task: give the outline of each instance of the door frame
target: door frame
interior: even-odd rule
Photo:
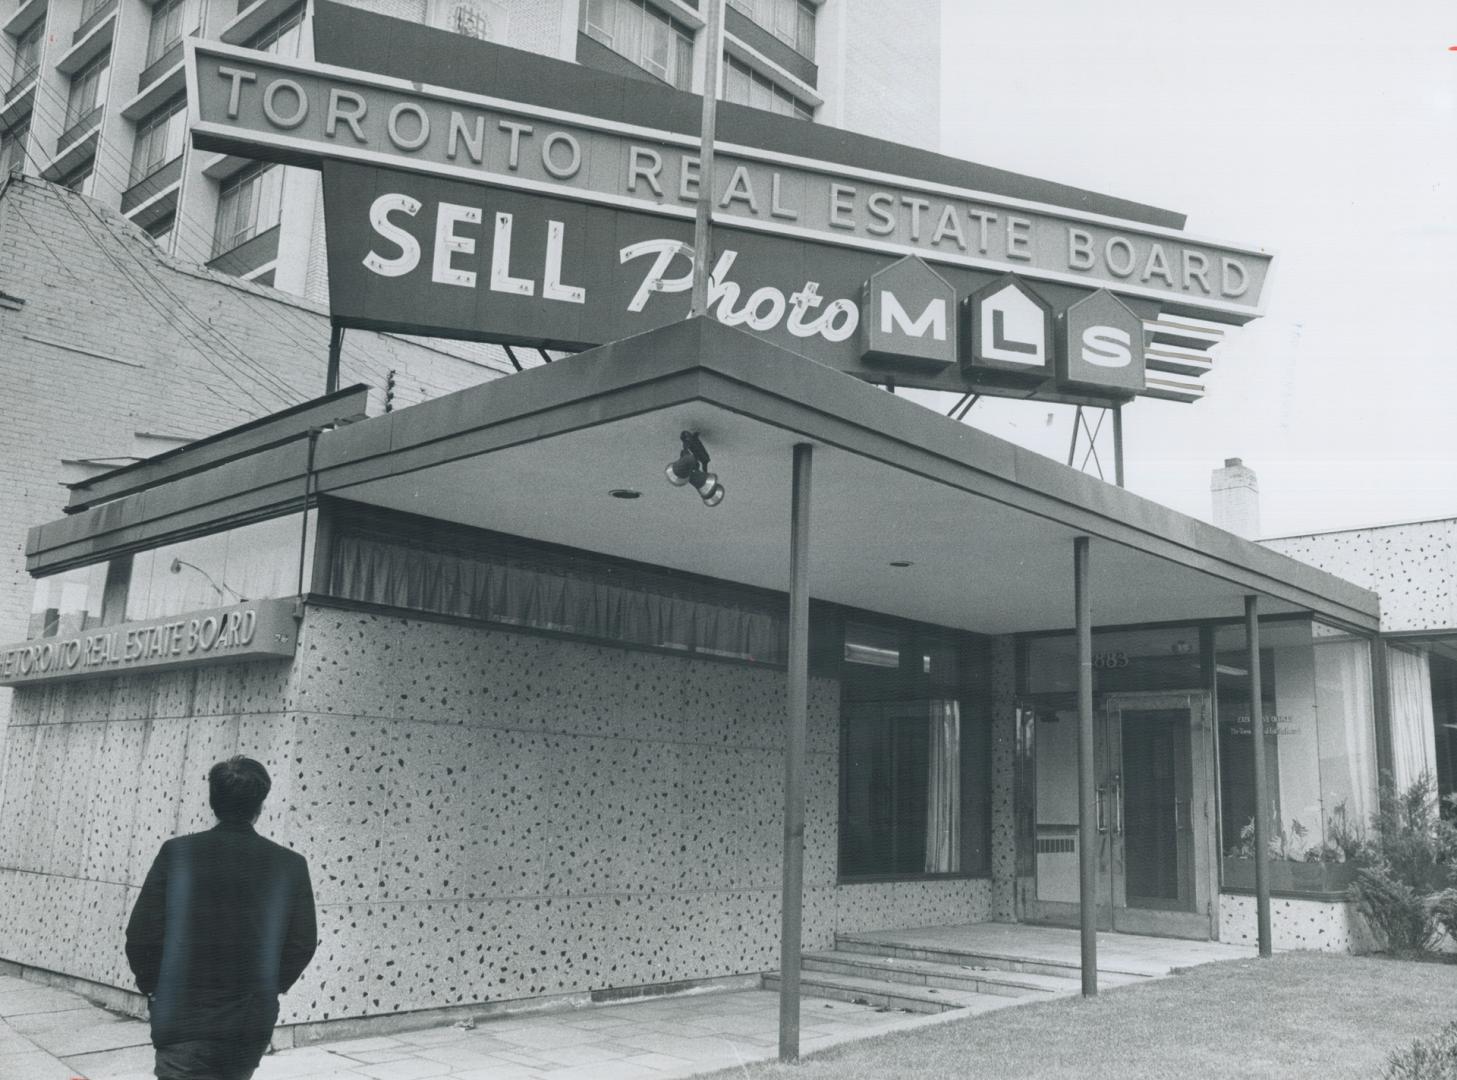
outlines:
[[[1212,940],[1217,936],[1218,890],[1217,838],[1217,779],[1214,742],[1212,695],[1205,689],[1181,691],[1133,691],[1112,693],[1103,698],[1094,715],[1096,780],[1099,790],[1096,802],[1098,855],[1098,929],[1153,935]],[[1123,872],[1122,840],[1114,823],[1119,808],[1109,780],[1115,773],[1121,777],[1121,712],[1129,709],[1188,709],[1189,719],[1191,857],[1193,864],[1192,911],[1127,906]],[[1081,904],[1037,899],[1036,870],[1037,819],[1035,801],[1036,738],[1034,718],[1027,751],[1020,764],[1033,775],[1018,786],[1032,800],[1026,832],[1034,854],[1026,862],[1025,882],[1018,890],[1020,920],[1078,926]],[[1030,708],[1034,717],[1042,710],[1028,703],[1019,703],[1019,707]]]
[[[1183,910],[1127,905],[1122,834],[1117,839],[1113,860],[1117,873],[1112,875],[1115,898],[1112,915],[1113,928],[1125,932],[1214,939],[1216,935],[1218,880],[1216,775],[1211,694],[1203,690],[1122,692],[1107,696],[1100,711],[1106,716],[1105,745],[1112,754],[1111,733],[1119,733],[1117,772],[1122,775],[1121,714],[1125,711],[1189,710],[1189,826],[1192,891],[1190,908]]]

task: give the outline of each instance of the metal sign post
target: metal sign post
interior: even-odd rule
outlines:
[[[712,265],[711,236],[714,193],[714,152],[718,90],[718,75],[721,49],[720,34],[723,0],[706,0],[704,11],[706,22],[705,43],[706,51],[700,141],[700,185],[695,217],[693,283],[690,315],[701,315],[707,312],[708,281]]]

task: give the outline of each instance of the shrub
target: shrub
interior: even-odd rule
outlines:
[[[1453,907],[1457,907],[1457,897],[1440,900],[1457,882],[1457,826],[1441,818],[1431,778],[1425,774],[1403,791],[1397,791],[1389,775],[1382,775],[1377,813],[1372,818],[1367,842],[1359,857],[1361,865],[1350,893],[1374,932],[1394,952],[1409,952],[1429,947],[1441,936]]]
[[[1392,1055],[1388,1061],[1382,1074],[1382,1080],[1457,1080],[1457,1022],[1453,1022],[1431,1036],[1418,1040],[1409,1047]]]
[[[1457,942],[1457,888],[1447,888],[1428,897],[1425,902],[1426,913],[1438,927],[1445,931],[1452,941]]]
[[[1431,921],[1424,906],[1423,896],[1409,884],[1397,878],[1388,864],[1359,867],[1351,890],[1358,909],[1389,950],[1398,953],[1407,953],[1423,949],[1432,936]]]

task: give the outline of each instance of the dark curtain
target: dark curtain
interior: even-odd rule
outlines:
[[[729,595],[730,589],[610,562],[593,563],[589,557],[538,553],[508,544],[494,534],[465,550],[461,544],[432,542],[419,535],[391,535],[379,527],[357,528],[345,519],[335,529],[328,591],[339,598],[596,638],[774,664],[787,662],[786,617],[769,606]]]

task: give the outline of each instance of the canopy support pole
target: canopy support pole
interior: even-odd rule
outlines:
[[[1272,955],[1271,919],[1268,871],[1268,799],[1259,625],[1257,596],[1248,594],[1245,598],[1246,632],[1250,686],[1250,712],[1255,799],[1254,830],[1255,885],[1256,889],[1259,955],[1266,958]]]
[[[794,446],[791,507],[790,600],[788,655],[788,688],[784,790],[783,863],[780,972],[779,1060],[790,1064],[799,1060],[804,836],[804,782],[806,745],[809,642],[809,541],[813,446],[799,443]]]
[[[1091,606],[1089,588],[1090,564],[1090,537],[1075,537],[1074,542],[1075,616],[1078,675],[1078,760],[1081,971],[1082,994],[1089,997],[1097,995],[1097,838],[1092,671]]]

